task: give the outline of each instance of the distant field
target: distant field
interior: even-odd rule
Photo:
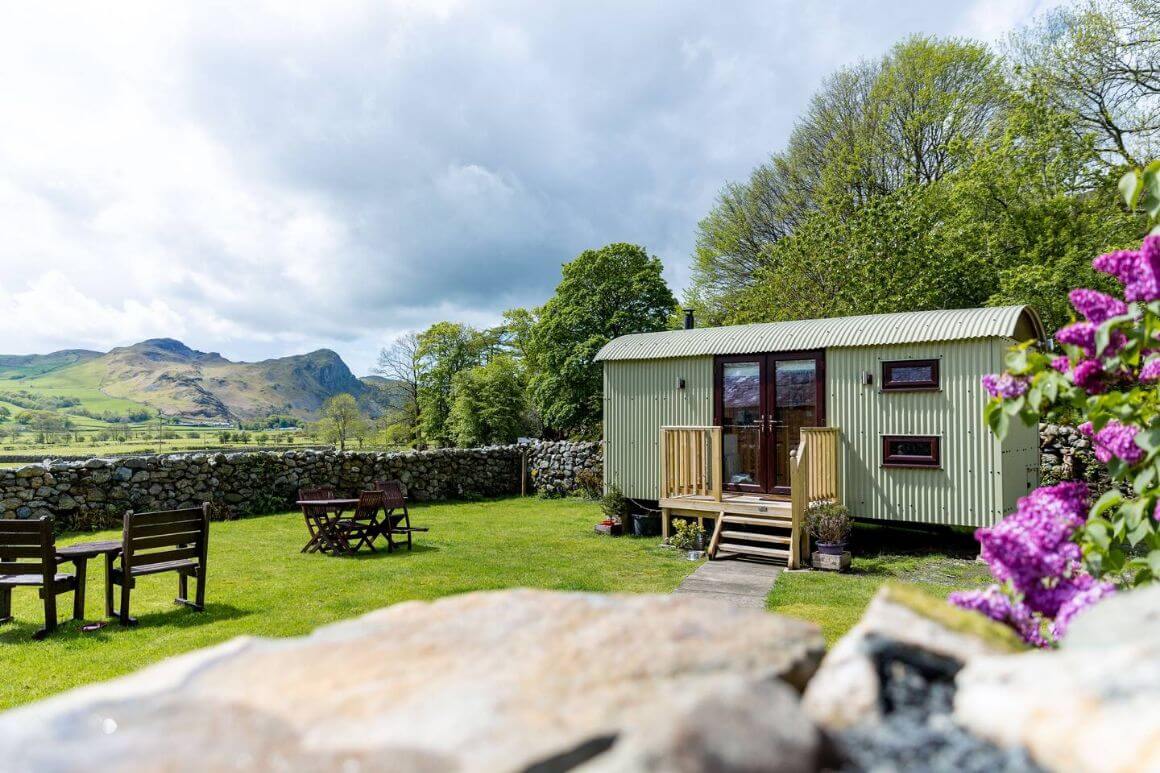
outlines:
[[[233,451],[255,446],[286,448],[321,445],[321,441],[296,433],[268,432],[265,441],[259,439],[260,432],[249,432],[250,440],[245,443],[221,443],[218,432],[182,427],[166,427],[166,432],[175,431],[180,437],[160,440],[153,438],[138,438],[122,441],[67,443],[54,443],[8,442],[0,443],[0,467],[19,467],[28,462],[4,462],[2,457],[8,455],[43,456],[89,456],[164,453],[197,450]]]

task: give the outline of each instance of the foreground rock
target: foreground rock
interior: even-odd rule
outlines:
[[[969,663],[958,676],[954,715],[956,721],[976,734],[1008,748],[1026,748],[1038,764],[1057,771],[1160,771],[1160,594],[1160,587],[1114,596],[1081,615],[1073,623],[1061,651],[1031,653],[1017,656],[980,658]]]
[[[829,652],[804,696],[803,706],[814,721],[831,730],[840,730],[864,723],[874,723],[882,719],[884,706],[882,662],[886,659],[897,660],[901,653],[911,653],[910,660],[918,659],[931,663],[928,672],[939,671],[952,675],[962,664],[979,655],[1017,652],[1025,649],[1011,631],[976,614],[952,608],[944,600],[931,598],[908,587],[891,585],[881,589],[868,606],[862,618]]]
[[[814,770],[820,762],[818,736],[798,708],[796,695],[815,670],[824,645],[816,626],[784,617],[672,596],[624,596],[508,591],[402,604],[292,640],[240,640],[171,660],[114,682],[87,688],[0,716],[0,760],[12,770],[63,770],[110,764],[117,770],[514,770],[541,764],[541,770],[563,770],[585,763],[596,769]]]

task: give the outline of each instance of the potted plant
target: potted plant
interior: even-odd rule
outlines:
[[[844,506],[834,503],[827,503],[811,507],[807,514],[807,525],[810,535],[814,538],[818,552],[824,555],[840,556],[845,552],[849,536],[852,530],[852,520],[848,510]]]
[[[675,522],[674,532],[670,540],[674,547],[685,550],[689,559],[694,560],[700,559],[704,555],[705,530],[694,522],[684,520]]]
[[[629,504],[618,486],[614,484],[609,486],[606,492],[601,499],[601,509],[606,519],[622,525],[629,510]]]

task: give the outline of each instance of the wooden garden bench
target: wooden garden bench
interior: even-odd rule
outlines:
[[[380,526],[380,532],[386,539],[388,543],[388,551],[392,551],[394,547],[393,535],[406,535],[408,551],[412,549],[412,534],[416,532],[426,532],[429,528],[412,526],[409,519],[409,514],[406,501],[401,482],[396,480],[389,481],[376,481],[375,487],[384,494],[383,504],[384,510],[384,516]]]
[[[70,591],[74,592],[73,619],[83,619],[85,580],[82,564],[78,564],[78,574],[59,573],[52,521],[46,517],[34,520],[0,520],[0,624],[11,621],[11,593],[15,587],[38,587],[43,601],[45,622],[44,628],[34,633],[34,638],[42,639],[58,627],[56,596]]]
[[[198,508],[134,514],[130,512],[124,516],[123,541],[119,567],[114,567],[109,574],[107,605],[111,606],[111,599],[114,584],[120,586],[120,607],[117,614],[122,625],[131,625],[137,622],[130,615],[130,595],[138,577],[169,572],[178,573],[178,596],[174,601],[199,611],[204,610],[207,565],[209,520],[207,503]],[[192,576],[198,581],[196,599],[191,601],[188,596],[188,580]]]

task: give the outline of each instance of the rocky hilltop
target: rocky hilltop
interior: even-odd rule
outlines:
[[[328,349],[256,362],[232,362],[216,352],[201,352],[171,338],[156,338],[101,353],[74,349],[45,355],[0,356],[0,375],[11,388],[46,394],[76,394],[83,404],[102,397],[131,401],[174,418],[202,422],[248,420],[279,413],[307,420],[316,419],[320,408],[329,397],[341,393],[353,394],[367,412],[377,416],[385,407],[384,389],[355,377],[337,353]]]

